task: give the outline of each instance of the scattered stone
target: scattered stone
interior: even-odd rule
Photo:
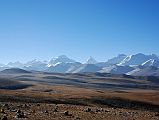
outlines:
[[[23,104],[25,105],[22,107],[27,108],[28,107],[27,104]]]
[[[69,114],[69,111],[65,111],[64,114],[66,116],[72,116],[72,114]]]
[[[21,108],[23,106],[21,105],[17,105],[18,108]]]
[[[105,112],[110,112],[110,110],[105,110]]]
[[[104,111],[103,108],[98,109],[97,107],[96,112],[103,112]]]
[[[21,113],[21,111],[19,110],[17,110],[17,113]]]
[[[2,108],[1,107],[0,113],[5,113],[5,110]]]
[[[42,113],[48,113],[48,110],[46,110]]]
[[[123,115],[123,114],[120,110],[119,115]]]
[[[55,108],[58,108],[60,106],[56,105],[55,104]]]
[[[40,104],[37,104],[37,106],[40,106]]]
[[[65,116],[69,116],[69,112],[67,111],[65,111],[64,114]]]
[[[76,117],[75,120],[80,120],[81,118],[80,117]]]
[[[29,113],[28,111],[27,115],[31,115],[30,111]]]
[[[33,106],[31,105],[33,104],[28,104],[29,107]]]
[[[96,112],[100,112],[100,110],[98,109],[96,109]]]
[[[54,112],[58,112],[58,107],[54,107],[56,108],[52,111]]]
[[[87,108],[83,111],[87,112],[91,112],[92,111],[91,108]]]
[[[5,116],[4,116],[0,119],[3,120],[7,120],[9,119]]]
[[[37,111],[33,110],[32,109],[32,113],[35,113]]]
[[[104,109],[103,108],[99,109],[102,111],[100,112],[104,112]]]
[[[8,104],[4,104],[3,107],[8,107]]]
[[[15,109],[11,109],[10,112],[16,112],[16,110]]]
[[[125,118],[126,117],[128,116],[128,112],[126,112],[122,114]]]
[[[18,110],[15,117],[18,118],[25,118],[24,113],[22,111]]]
[[[96,109],[96,112],[100,112],[100,110],[98,109]]]

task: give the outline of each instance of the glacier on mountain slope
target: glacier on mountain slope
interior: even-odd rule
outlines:
[[[153,66],[153,64],[155,60],[153,59],[151,59],[147,61],[142,64],[142,66]]]
[[[159,67],[159,60],[149,59],[151,60],[149,60],[142,64],[142,66],[150,67],[151,66]]]
[[[129,66],[124,66],[115,65],[111,66],[102,68],[103,69],[99,71],[102,73],[106,73],[119,74],[125,74],[133,70],[134,70],[134,68]]]
[[[141,65],[147,61],[151,59],[156,60],[158,59],[158,56],[153,54],[151,55],[145,55],[141,53],[139,53],[137,54],[128,56],[120,63],[117,65]]]
[[[47,72],[51,72],[64,73],[71,73],[79,67],[80,67],[81,63],[77,62],[73,62],[75,63],[59,63],[46,69],[45,71]]]

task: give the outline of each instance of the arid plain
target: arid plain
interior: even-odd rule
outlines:
[[[100,73],[87,73],[67,74],[55,73],[33,72],[23,72],[15,71],[11,73],[4,72],[0,74],[0,101],[1,111],[0,115],[1,119],[5,119],[6,116],[8,120],[17,119],[40,120],[159,120],[159,87],[158,78],[148,77],[139,77],[124,75],[116,75]]]

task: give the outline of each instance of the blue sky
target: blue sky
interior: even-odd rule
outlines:
[[[139,52],[147,54],[155,53],[159,55],[159,1],[157,0],[4,0],[0,2],[0,63],[6,63],[10,61],[16,61],[18,60],[23,62],[34,59],[46,60],[56,56],[64,54],[72,58],[80,61],[84,61],[90,56],[94,57],[100,61],[104,61],[108,59],[121,53],[130,54],[138,53]]]

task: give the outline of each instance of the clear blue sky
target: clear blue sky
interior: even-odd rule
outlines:
[[[64,54],[76,60],[83,61],[90,56],[96,57],[95,58],[100,61],[103,61],[114,56],[118,55],[119,53],[132,54],[140,52],[147,54],[156,53],[154,54],[159,54],[159,0],[1,0],[0,3],[0,62],[5,63],[10,61],[14,61],[18,60],[24,62],[36,58],[42,60],[49,59],[59,55]]]

